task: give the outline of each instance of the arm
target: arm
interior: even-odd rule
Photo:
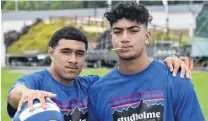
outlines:
[[[9,91],[8,98],[8,106],[9,104],[12,108],[17,109],[19,102],[21,99],[23,92],[27,93],[28,91],[29,93],[29,89],[37,89],[36,85],[37,81],[31,79],[29,75],[24,75],[26,76],[23,76],[17,80],[15,84],[13,85]]]
[[[205,121],[202,111],[200,107],[200,105],[197,98],[196,93],[192,84],[190,80],[186,79],[180,80],[179,77],[175,77],[177,78],[171,78],[176,80],[171,81],[174,83],[172,91],[174,92],[173,95],[173,106],[174,116],[176,120],[177,121]]]
[[[8,97],[8,103],[12,108],[17,109],[19,101],[21,100],[22,93],[24,92],[28,92],[29,90],[25,85],[21,84],[22,85],[19,85],[15,87],[9,92]]]
[[[33,101],[36,97],[44,106],[45,102],[45,98],[43,97],[55,97],[55,95],[49,92],[42,91],[38,90],[37,89],[41,88],[35,85],[38,85],[38,81],[37,80],[33,80],[32,77],[28,76],[24,76],[17,80],[17,81],[15,85],[11,87],[11,88],[8,95],[7,106],[8,113],[10,117],[13,117],[15,113],[17,110],[17,108],[19,112],[20,111],[23,104],[27,102],[30,109],[31,108],[32,108]]]
[[[15,84],[11,89],[8,95],[7,104],[7,109],[8,115],[12,118],[16,112],[17,110],[18,102],[19,102],[21,98],[22,92],[26,91],[27,88],[23,85],[18,85],[19,87],[19,89],[15,87]]]

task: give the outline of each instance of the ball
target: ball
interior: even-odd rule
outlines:
[[[46,107],[48,108],[44,109],[43,109],[39,101],[39,99],[38,101],[37,99],[33,101],[33,106],[31,110],[30,111],[27,104],[25,104],[23,105],[21,110],[20,112],[16,112],[13,118],[13,121],[64,121],[62,114],[60,110],[57,106],[57,105],[53,103],[47,99],[46,100]]]

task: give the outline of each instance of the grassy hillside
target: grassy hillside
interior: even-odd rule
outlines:
[[[18,40],[11,45],[8,49],[8,53],[14,54],[18,54],[22,53],[26,50],[38,50],[42,53],[46,53],[47,52],[47,48],[48,42],[53,33],[62,26],[63,26],[62,23],[56,24],[53,23],[49,24],[41,23],[31,28],[27,34],[23,36]]]
[[[42,53],[47,53],[48,43],[51,37],[54,33],[56,31],[61,28],[65,26],[74,26],[70,24],[64,24],[64,22],[63,21],[59,21],[59,22],[47,24],[42,22],[31,28],[28,33],[23,36],[18,40],[13,43],[8,49],[8,53],[11,54],[20,54],[25,52],[23,51],[32,50],[37,50],[41,52]],[[99,35],[96,34],[102,32],[107,29],[99,26],[94,26],[91,28],[90,28],[86,26],[82,26],[81,31],[85,33],[85,34],[88,38],[89,41],[95,41]]]

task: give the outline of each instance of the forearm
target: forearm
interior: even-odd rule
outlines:
[[[19,101],[20,101],[23,91],[24,92],[29,90],[26,86],[22,85],[18,85],[18,86],[13,88],[9,94],[8,97],[8,102],[13,108],[17,109]]]

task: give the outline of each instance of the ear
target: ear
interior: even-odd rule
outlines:
[[[52,47],[48,47],[48,53],[50,57],[51,60],[53,60],[54,54],[54,49]]]
[[[112,30],[110,33],[110,38],[112,41]]]
[[[148,29],[145,36],[145,44],[148,45],[151,41],[151,33]]]
[[[87,50],[84,58],[86,59],[88,52],[88,50]]]
[[[86,52],[86,56],[88,53],[88,49]]]
[[[112,43],[113,48],[117,47],[115,45],[115,44],[112,39],[113,34],[111,30],[110,35],[110,39]]]

